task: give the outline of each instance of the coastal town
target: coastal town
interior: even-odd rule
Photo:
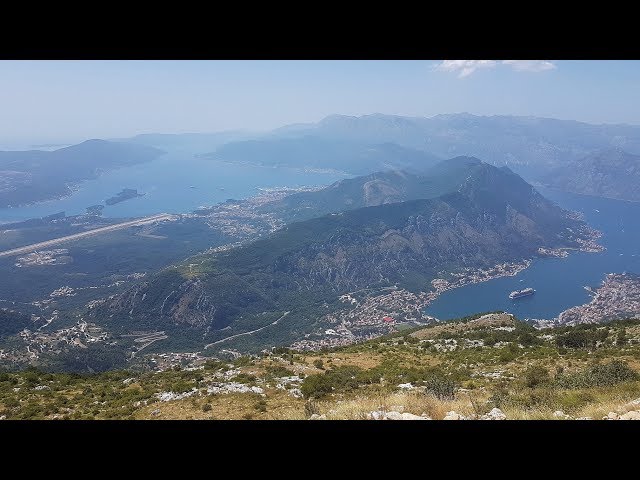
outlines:
[[[204,206],[197,209],[192,213],[182,215],[186,218],[204,218],[208,226],[221,232],[238,241],[252,240],[263,235],[270,233],[282,227],[284,223],[276,214],[266,211],[262,208],[270,203],[280,200],[286,196],[299,192],[320,190],[320,187],[305,187],[293,188],[281,187],[283,188],[260,189],[260,193],[243,200],[231,200],[211,206]]]
[[[601,286],[594,290],[589,288],[593,296],[592,300],[586,304],[570,308],[562,312],[557,319],[557,323],[565,325],[574,325],[582,323],[597,323],[609,320],[623,318],[640,318],[640,276],[629,274],[617,274],[611,273],[606,276]]]
[[[531,260],[525,260],[519,263],[504,263],[488,269],[474,269],[468,268],[461,272],[450,275],[451,279],[438,278],[431,281],[431,289],[427,292],[414,293],[394,286],[377,290],[367,290],[343,295],[338,299],[345,304],[345,308],[334,313],[326,315],[320,322],[330,327],[312,334],[306,334],[305,338],[294,343],[291,348],[299,350],[317,350],[347,345],[373,338],[396,331],[399,325],[413,326],[422,325],[439,321],[433,317],[427,315],[422,311],[443,292],[469,284],[481,282],[505,276],[514,276],[530,265]]]

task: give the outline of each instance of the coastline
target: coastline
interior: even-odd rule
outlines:
[[[454,282],[451,282],[445,279],[440,278],[430,281],[435,291],[423,293],[425,302],[420,308],[425,308],[444,292],[454,289],[463,287],[467,285],[484,282],[495,279],[508,276],[515,276],[522,271],[529,267],[533,261],[532,259],[526,259],[520,262],[506,262],[495,266],[486,270],[482,269],[472,270],[467,274],[451,274],[459,279]]]
[[[536,183],[528,182],[536,188],[541,187],[558,192],[562,192],[597,199],[605,199],[610,200],[621,201],[636,204],[640,203],[640,200],[633,200],[602,195],[596,195],[588,194],[580,192],[558,188],[550,185],[540,183]]]
[[[286,169],[298,172],[320,174],[332,174],[344,176],[346,178],[350,178],[354,176],[353,174],[344,171],[328,168],[318,168],[306,166],[300,167],[284,164],[265,165],[257,162],[247,161],[233,161],[218,159],[210,159],[213,161],[226,165],[271,169]]]
[[[434,279],[431,283],[435,290],[424,294],[426,303],[420,308],[425,308],[444,292],[471,284],[484,282],[490,280],[508,276],[515,276],[522,271],[529,267],[533,261],[533,257],[519,262],[506,262],[495,266],[487,270],[480,269],[475,271],[471,271],[467,274],[451,274],[455,277],[459,277],[457,281],[451,282],[445,279]],[[541,258],[547,258],[551,257],[564,258],[568,257],[570,251],[580,251],[588,253],[597,253],[606,250],[606,247],[598,244],[596,240],[602,237],[603,233],[590,227],[585,239],[581,238],[577,240],[579,247],[561,247],[557,248],[541,247],[538,248],[538,256]]]
[[[324,334],[309,334],[304,338],[291,344],[291,348],[304,351],[314,351],[325,348],[349,345],[398,331],[393,327],[399,323],[420,325],[433,321],[440,322],[437,318],[425,314],[424,310],[444,292],[469,285],[509,276],[515,276],[533,264],[534,257],[515,262],[505,262],[486,269],[467,269],[463,272],[450,274],[453,279],[437,278],[431,281],[432,291],[415,293],[395,287],[380,288],[378,295],[366,296],[360,303],[356,298],[359,292],[353,292],[340,296],[341,302],[356,306],[350,309],[345,309],[325,316],[320,320],[330,325]],[[606,249],[595,242],[603,233],[590,227],[584,238],[578,240],[579,247],[566,247],[558,248],[538,247],[544,251],[563,252],[555,255],[539,255],[540,259],[555,257],[565,258],[569,256],[569,250],[596,253]],[[394,320],[401,315],[406,319],[400,322]],[[386,323],[384,318],[394,318],[393,322]],[[543,319],[536,322],[548,322]],[[408,314],[416,316],[407,318]]]
[[[567,325],[571,326],[583,323],[600,323],[618,318],[633,317],[640,317],[640,276],[631,274],[607,273],[599,287],[586,287],[592,296],[588,303],[571,307],[563,311],[552,321],[554,326]]]
[[[416,293],[395,287],[380,288],[377,295],[367,296],[361,301],[355,300],[359,292],[353,292],[339,296],[341,302],[351,305],[355,304],[354,308],[341,310],[323,317],[320,321],[329,325],[323,334],[307,334],[305,338],[290,344],[292,349],[307,351],[314,351],[327,347],[345,346],[374,338],[397,331],[395,327],[398,323],[421,325],[437,319],[424,314],[423,310],[440,295],[446,291],[474,283],[478,283],[506,276],[514,276],[531,265],[532,259],[526,259],[520,262],[506,262],[487,269],[468,269],[465,273],[453,274],[459,278],[453,282],[439,277],[431,281],[433,291]],[[401,322],[394,320],[401,315],[416,315]],[[386,322],[384,318],[393,318],[392,322]],[[308,339],[312,335],[316,335],[313,339]]]

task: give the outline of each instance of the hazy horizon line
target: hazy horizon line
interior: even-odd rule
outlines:
[[[552,120],[572,122],[595,126],[617,126],[640,127],[640,124],[621,122],[614,123],[606,122],[597,123],[571,118],[552,117],[532,115],[500,114],[477,114],[466,111],[459,111],[420,116],[378,112],[374,112],[358,115],[353,115],[341,113],[335,113],[324,116],[318,120],[306,122],[302,121],[283,124],[274,128],[260,129],[232,128],[220,130],[180,131],[146,131],[120,136],[97,136],[77,138],[61,138],[15,139],[11,140],[5,139],[0,141],[0,150],[9,151],[20,151],[56,147],[63,148],[67,146],[76,145],[91,140],[122,141],[146,135],[214,135],[236,133],[262,135],[289,127],[316,125],[332,117],[361,118],[376,116],[387,117],[395,117],[409,119],[432,119],[439,116],[460,116],[465,115],[482,118],[505,117],[520,118],[524,119],[528,118],[546,120]]]

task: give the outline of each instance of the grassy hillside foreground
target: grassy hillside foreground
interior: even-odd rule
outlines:
[[[281,348],[261,357],[240,357],[233,361],[203,360],[157,372],[116,371],[92,375],[49,373],[33,370],[0,373],[0,418],[11,419],[377,419],[448,418],[565,419],[640,418],[640,320],[623,320],[603,325],[583,325],[543,330],[536,330],[506,314],[487,314],[425,328],[405,331],[360,344],[324,352],[296,352]]]

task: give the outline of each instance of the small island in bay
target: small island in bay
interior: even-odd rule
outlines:
[[[119,193],[113,197],[109,198],[104,202],[108,205],[113,205],[137,197],[144,196],[144,194],[138,193],[136,189],[131,189],[125,188]]]
[[[87,215],[102,215],[102,210],[104,209],[104,205],[98,204],[97,205],[93,205],[86,208]]]

